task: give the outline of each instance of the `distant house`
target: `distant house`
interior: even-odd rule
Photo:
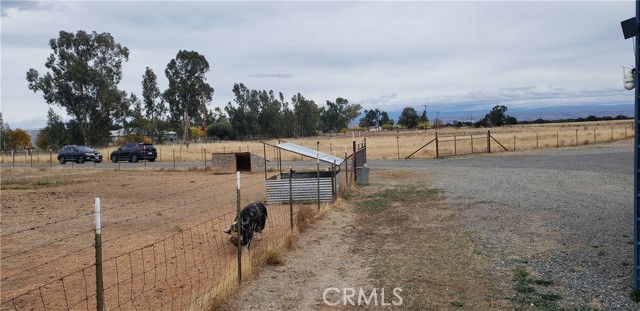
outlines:
[[[110,136],[112,144],[113,142],[114,144],[119,137],[123,137],[125,136],[125,132],[124,129],[117,129],[119,130],[114,130],[110,131]]]
[[[123,137],[126,135],[125,130],[123,129],[117,129],[119,130],[114,130],[110,131],[110,134],[111,140],[114,144],[118,138]],[[164,141],[175,141],[177,138],[177,133],[174,131],[163,131],[162,133]],[[155,141],[158,139],[155,137],[149,137],[151,138]]]

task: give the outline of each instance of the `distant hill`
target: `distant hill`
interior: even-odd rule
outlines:
[[[614,117],[621,115],[632,117],[634,116],[634,103],[622,105],[595,105],[573,106],[557,106],[538,108],[515,108],[507,110],[507,114],[516,118],[520,121],[531,121],[541,118],[545,120],[550,120],[584,118],[590,115],[601,117],[609,116]],[[485,110],[455,111],[440,111],[440,117],[445,124],[454,121],[471,121],[475,122],[486,115],[491,109],[491,107]],[[387,111],[390,118],[397,122],[402,111]],[[433,121],[437,116],[436,108],[431,109],[427,109],[429,121]],[[358,125],[358,120],[363,117],[362,113],[355,121],[350,124],[352,126]],[[423,110],[416,109],[419,115]]]

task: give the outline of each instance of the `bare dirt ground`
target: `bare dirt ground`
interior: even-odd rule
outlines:
[[[94,201],[97,196],[101,201],[103,258],[106,269],[120,270],[118,275],[105,274],[105,287],[122,286],[123,273],[133,279],[137,261],[148,263],[141,273],[145,283],[158,282],[162,263],[179,273],[180,269],[188,270],[190,266],[214,275],[217,271],[200,264],[208,256],[221,256],[220,252],[235,253],[235,247],[226,244],[210,245],[205,249],[202,241],[219,240],[223,235],[222,230],[234,220],[236,206],[236,175],[215,175],[205,171],[140,171],[44,169],[37,170],[19,169],[2,169],[1,229],[1,276],[2,303],[48,283],[66,278],[60,293],[54,293],[52,287],[60,287],[59,282],[43,288],[35,296],[47,296],[36,305],[49,305],[51,300],[59,300],[64,289],[67,295],[84,294],[84,288],[95,284],[92,277],[84,276],[84,284],[69,277],[70,273],[92,266],[95,262],[94,241]],[[258,200],[264,200],[264,178],[243,174],[241,182],[241,201],[245,204]],[[132,280],[126,289],[135,287]],[[273,227],[270,231],[274,234],[277,230]],[[279,214],[274,210],[273,219]],[[187,254],[182,262],[182,253]],[[164,254],[159,250],[164,246]]]
[[[244,285],[241,290],[222,310],[350,310],[373,309],[442,310],[461,308],[479,310],[504,310],[510,308],[503,287],[510,284],[511,275],[508,270],[491,267],[486,259],[474,252],[473,240],[463,229],[459,216],[467,207],[442,203],[437,190],[407,185],[424,183],[423,177],[405,171],[373,170],[370,185],[361,187],[339,206],[339,210],[330,214],[302,235],[295,250],[286,255],[285,265],[267,267],[258,277]],[[345,299],[344,290],[349,295],[352,288],[356,295]],[[393,289],[400,289],[397,296],[393,295]],[[360,288],[366,297],[360,297]],[[382,298],[382,288],[387,295]]]

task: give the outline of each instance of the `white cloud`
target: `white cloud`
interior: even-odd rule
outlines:
[[[632,102],[632,92],[623,92],[620,66],[633,63],[632,41],[623,39],[619,22],[634,15],[634,2],[296,2],[128,1],[72,2],[60,1],[10,5],[2,4],[2,115],[10,124],[45,117],[48,106],[26,87],[25,73],[30,67],[45,72],[44,62],[49,54],[48,40],[57,36],[60,30],[110,32],[118,42],[131,50],[130,60],[124,65],[121,89],[139,94],[142,74],[148,65],[159,75],[160,88],[166,87],[164,68],[180,49],[194,50],[206,56],[211,66],[208,80],[216,90],[213,106],[223,106],[232,100],[232,84],[242,82],[250,88],[282,91],[287,99],[298,92],[320,104],[341,96],[368,109],[399,110],[406,106],[432,105],[453,111],[503,104],[515,107],[619,103]]]

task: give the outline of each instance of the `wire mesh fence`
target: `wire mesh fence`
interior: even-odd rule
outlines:
[[[128,198],[102,198],[102,266],[104,310],[208,310],[221,298],[238,286],[237,247],[230,242],[230,235],[223,232],[235,221],[237,204],[244,206],[255,201],[264,201],[266,194],[262,175],[244,174],[241,179],[240,202],[236,198],[236,177],[220,177],[215,184],[180,186],[158,193],[152,200],[138,201],[135,189]],[[96,310],[99,296],[96,277],[94,214],[90,202],[77,202],[78,206],[72,207],[68,213],[36,219],[26,227],[8,226],[2,236],[3,247],[1,284],[3,293],[0,310]],[[305,205],[269,204],[266,226],[260,240],[255,239],[250,248],[242,252],[242,275],[250,275],[254,267],[263,264],[268,250],[286,246],[293,231],[291,223],[297,226],[299,211],[305,209]]]

